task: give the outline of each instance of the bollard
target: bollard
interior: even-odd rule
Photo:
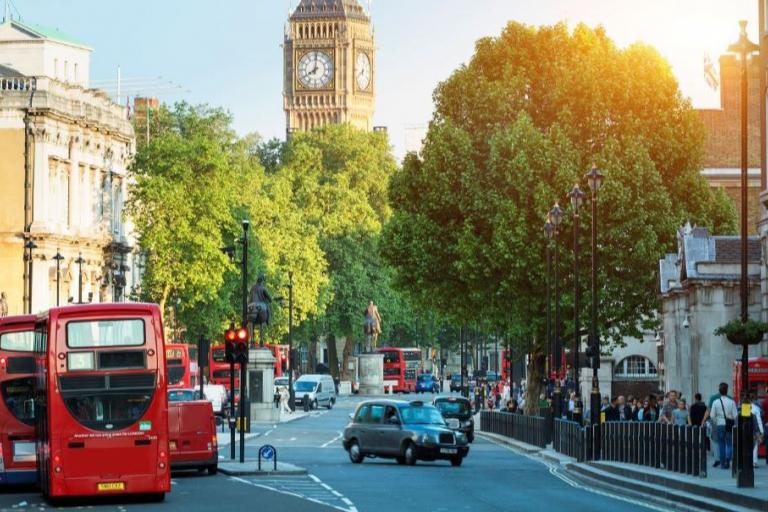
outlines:
[[[309,395],[304,395],[303,400],[302,398],[303,408],[304,412],[309,412],[310,410],[310,400]]]

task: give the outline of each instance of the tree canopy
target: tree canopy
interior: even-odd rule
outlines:
[[[723,193],[711,190],[699,173],[704,128],[687,100],[683,98],[669,66],[653,48],[637,44],[621,49],[608,38],[602,28],[592,29],[580,24],[571,32],[565,24],[537,28],[511,22],[499,37],[479,40],[470,63],[457,69],[434,93],[436,110],[420,155],[410,154],[390,185],[390,200],[394,213],[384,232],[382,248],[387,259],[395,268],[395,282],[418,307],[431,308],[459,323],[475,323],[484,318],[493,329],[516,332],[543,345],[545,328],[545,238],[541,230],[549,210],[557,200],[566,212],[558,239],[564,319],[572,319],[573,289],[572,212],[566,196],[576,182],[589,193],[583,176],[595,162],[606,177],[598,202],[600,332],[617,340],[623,334],[637,334],[639,322],[652,316],[656,305],[655,273],[659,257],[673,247],[676,227],[687,220],[725,234],[735,229],[734,209]],[[588,199],[580,211],[582,326],[588,325],[590,206]],[[573,332],[572,322],[565,320],[561,332]]]

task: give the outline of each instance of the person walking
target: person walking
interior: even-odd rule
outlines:
[[[702,427],[703,426],[708,409],[706,405],[703,401],[701,393],[695,393],[694,398],[694,403],[690,406],[689,411],[691,425]]]
[[[290,394],[287,388],[283,386],[280,390],[280,407],[281,413],[292,414],[293,411],[290,408],[289,402],[290,398]]]
[[[764,443],[765,435],[765,430],[762,418],[763,414],[755,392],[750,392],[751,410],[754,426],[753,457],[754,468],[758,468],[758,453],[760,444]]]
[[[719,466],[725,469],[729,469],[732,456],[732,432],[738,412],[735,402],[728,395],[728,383],[721,383],[718,390],[719,394],[719,398],[713,401],[710,411],[710,415],[715,431],[715,436],[718,447],[719,460],[715,462],[715,467]]]
[[[631,407],[627,404],[624,396],[620,395],[617,401],[617,405],[619,416],[619,421],[633,421],[633,415]]]

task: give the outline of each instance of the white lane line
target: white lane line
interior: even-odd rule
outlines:
[[[297,440],[297,438],[296,437],[292,437],[288,440],[292,442]]]
[[[271,429],[267,431],[262,435],[265,436],[265,437],[270,435],[275,429],[273,429],[275,428]]]
[[[305,500],[339,510],[343,512],[358,512],[355,508],[346,509],[329,504],[320,500],[281,489],[278,489],[246,480],[238,477],[233,476],[229,479],[242,483],[270,491],[275,492]]]
[[[549,473],[556,477],[570,486],[576,488],[584,490],[595,494],[614,499],[659,512],[663,512],[667,510],[650,504],[622,496],[610,493],[582,485],[561,473],[560,466],[541,458],[525,453],[491,439],[485,438],[488,441],[496,445],[514,453],[525,457],[531,460],[545,465],[548,469]]]
[[[336,437],[322,445],[321,444],[321,448],[325,448],[336,442],[342,438],[343,437],[343,433],[342,432],[338,432],[338,434]]]

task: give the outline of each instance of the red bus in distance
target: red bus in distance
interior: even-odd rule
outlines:
[[[192,380],[192,376],[189,352],[189,345],[180,343],[165,344],[167,370],[168,374],[168,389],[187,389],[193,387]]]
[[[217,345],[211,345],[209,355],[209,369],[208,367],[209,377],[208,382],[211,384],[223,385],[230,392],[230,363],[226,362],[225,357],[225,344],[219,344]],[[239,364],[235,364],[235,387],[239,390]]]
[[[54,308],[38,316],[35,326],[35,350],[37,354],[35,412],[40,488],[47,499],[78,496],[142,494],[160,502],[170,490],[170,475],[167,386],[163,329],[159,307],[154,304],[121,303],[76,305]]]
[[[270,350],[275,358],[274,369],[274,377],[281,377],[287,374],[289,368],[288,355],[288,345],[268,344],[264,346]]]
[[[2,397],[0,408],[0,485],[30,484],[37,481],[37,469],[35,449],[34,414],[34,380],[35,360],[33,351],[34,345],[34,326],[36,317],[32,315],[20,316],[0,317],[0,393]]]
[[[422,353],[420,349],[415,348],[383,347],[377,349],[377,352],[384,354],[384,381],[393,380],[397,382],[393,388],[394,392],[410,393],[415,391],[416,383],[418,374],[421,373],[422,363]]]
[[[753,357],[748,359],[748,392],[756,394],[759,404],[768,404],[768,357]],[[733,398],[740,403],[742,390],[741,361],[734,361],[733,368]],[[761,443],[759,447],[758,454],[760,458],[765,457],[765,444]],[[764,418],[768,418],[768,412],[763,408]]]

